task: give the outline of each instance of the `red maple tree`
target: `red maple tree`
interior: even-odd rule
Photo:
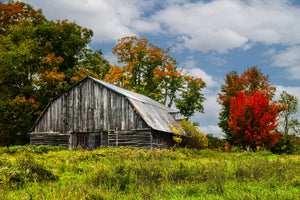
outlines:
[[[228,121],[229,129],[230,130],[235,144],[242,145],[245,149],[248,145],[255,152],[257,146],[271,147],[275,145],[278,139],[280,133],[273,132],[278,125],[277,121],[278,113],[278,105],[271,103],[269,97],[268,99],[265,91],[260,91],[245,96],[245,92],[239,92],[237,97],[232,97],[231,100],[230,117]]]

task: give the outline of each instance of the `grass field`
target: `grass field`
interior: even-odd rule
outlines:
[[[24,147],[0,148],[0,199],[107,199],[229,199],[288,199],[292,200],[300,199],[300,155],[276,155],[264,151],[253,153],[225,153],[209,150],[178,149],[160,150],[151,150],[131,148],[104,148],[92,151],[75,150],[62,150],[56,147]]]

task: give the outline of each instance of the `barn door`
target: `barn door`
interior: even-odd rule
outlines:
[[[102,132],[101,133],[100,142],[101,146],[106,147],[108,146],[108,132],[106,131]]]
[[[87,133],[77,133],[77,143],[76,147],[80,147],[79,146],[84,149],[87,149],[88,148],[88,144],[89,134]]]

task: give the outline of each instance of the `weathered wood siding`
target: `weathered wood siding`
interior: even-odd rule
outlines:
[[[69,134],[50,133],[49,133],[32,133],[30,136],[30,141],[31,145],[40,146],[38,145],[42,145],[59,146],[60,145],[67,148],[69,147]]]
[[[152,148],[155,148],[160,149],[170,147],[175,145],[175,143],[173,139],[173,135],[169,133],[166,133],[158,131],[153,131],[152,136]]]
[[[100,133],[104,131],[122,131],[136,129],[143,129],[148,128],[147,125],[135,110],[126,97],[106,88],[90,79],[85,79],[85,80],[71,88],[64,94],[52,101],[50,105],[40,118],[31,132],[34,133],[56,132],[63,133],[98,132]]]
[[[144,130],[139,130],[125,131],[121,131],[109,132],[108,135],[108,145],[111,146],[127,146],[140,147],[152,149],[152,134],[150,129],[146,129]]]

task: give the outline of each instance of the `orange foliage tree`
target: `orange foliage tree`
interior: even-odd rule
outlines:
[[[45,22],[46,20],[41,10],[37,10],[33,9],[31,5],[22,2],[16,1],[18,2],[11,1],[8,3],[4,3],[0,2],[0,35],[5,35],[9,27],[13,26],[25,21],[29,21],[32,23],[37,24],[41,24]]]
[[[270,148],[275,145],[279,137],[279,133],[272,133],[278,125],[277,121],[278,119],[278,110],[279,106],[273,103],[270,103],[270,100],[267,96],[266,92],[262,91],[262,92],[259,91],[252,94],[246,95],[245,92],[239,92],[237,97],[231,97],[230,117],[228,121],[229,129],[231,133],[234,144],[238,145],[242,145],[244,148],[248,146],[252,148],[253,151],[256,151],[256,146],[262,146]]]
[[[226,75],[225,83],[221,87],[221,92],[217,95],[219,95],[218,99],[218,103],[222,106],[221,111],[219,114],[219,118],[220,120],[218,125],[222,129],[225,134],[227,140],[230,144],[234,143],[231,132],[228,125],[228,121],[230,117],[231,98],[237,96],[238,92],[244,92],[246,96],[253,94],[256,92],[265,91],[266,97],[267,99],[272,100],[275,93],[276,88],[270,85],[270,81],[268,76],[263,75],[260,69],[256,67],[251,67],[253,68],[249,68],[245,71],[239,76],[237,72],[233,71]]]
[[[143,94],[164,104],[170,107],[175,103],[176,106],[184,116],[189,117],[193,115],[195,111],[203,112],[203,104],[204,98],[201,90],[205,87],[205,82],[200,78],[195,78],[183,75],[183,70],[178,69],[176,60],[169,55],[168,56],[169,49],[164,50],[152,44],[147,39],[134,37],[122,37],[113,49],[113,53],[117,56],[119,63],[123,63],[125,65],[120,67],[114,66],[105,78],[105,80],[136,92]]]
[[[90,50],[87,45],[91,40],[93,32],[74,23],[69,23],[67,20],[63,21],[48,21],[43,15],[41,10],[35,10],[27,3],[10,1],[6,3],[0,3],[0,98],[0,138],[2,134],[13,139],[0,140],[0,145],[5,145],[14,144],[15,138],[23,138],[22,143],[28,142],[28,137],[27,133],[30,127],[34,122],[38,115],[44,108],[50,100],[72,84],[74,80],[78,80],[84,75],[92,75],[103,79],[110,69],[109,63],[103,58],[101,50],[95,51]],[[19,119],[18,124],[14,119]]]

